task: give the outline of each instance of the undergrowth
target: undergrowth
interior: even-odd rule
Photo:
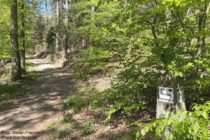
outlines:
[[[30,88],[30,85],[31,87],[33,80],[34,82],[34,77],[24,77],[22,81],[17,83],[9,84],[0,85],[0,104],[6,103],[7,102],[13,99],[17,99],[24,96]]]
[[[92,120],[86,120],[88,121],[84,122],[83,131],[85,135],[89,135],[95,132],[94,121]]]
[[[68,110],[72,109],[73,110],[79,110],[88,105],[88,99],[85,99],[84,96],[80,93],[75,93],[77,94],[73,95],[68,96],[68,97],[64,104],[63,105],[63,109]]]
[[[26,65],[26,71],[28,72],[32,72],[34,70],[33,67],[33,63],[29,60],[27,60],[25,61]]]
[[[153,122],[146,125],[141,131],[141,135],[143,136],[147,133],[149,132],[153,132],[159,137],[164,137],[164,139],[169,140],[206,140],[210,139],[210,129],[209,131],[210,123],[209,117],[210,109],[210,102],[206,102],[205,104],[201,105],[195,105],[193,108],[193,112],[188,112],[186,111],[181,113],[173,114],[172,114],[167,118],[161,120],[157,120]],[[137,136],[141,136],[139,132],[137,132]]]
[[[84,80],[88,80],[91,76],[103,73],[105,73],[107,70],[105,66],[108,64],[109,60],[109,58],[112,58],[113,56],[113,52],[111,52],[106,49],[98,47],[90,47],[85,50],[83,50],[79,56],[77,56],[76,60],[76,64],[74,69],[75,73],[75,77],[78,79]]]

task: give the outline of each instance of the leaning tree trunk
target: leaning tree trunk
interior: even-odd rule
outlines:
[[[21,66],[20,55],[18,43],[18,25],[17,8],[17,0],[10,0],[11,4],[10,11],[11,9],[11,22],[10,20],[11,36],[10,34],[11,40],[12,56],[12,75],[11,80],[14,81],[21,79]]]
[[[21,3],[21,11],[22,9],[21,14],[21,39],[22,47],[20,52],[21,54],[21,64],[22,72],[25,73],[26,73],[26,69],[25,65],[26,67],[25,62],[25,0],[22,0]]]

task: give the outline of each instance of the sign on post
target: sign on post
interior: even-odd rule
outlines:
[[[159,97],[158,98],[160,102],[173,103],[174,96],[173,89],[174,88],[164,87],[159,87]]]
[[[176,112],[183,111],[187,108],[185,108],[184,95],[184,91],[182,87],[178,86],[179,87],[175,89],[170,87],[165,87],[159,86],[161,87],[158,87],[157,107],[156,112],[156,118],[164,118],[168,116],[168,114]],[[176,97],[175,95],[176,93]],[[174,91],[175,90],[177,91]]]

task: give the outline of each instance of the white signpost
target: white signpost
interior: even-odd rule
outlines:
[[[174,89],[175,88],[167,87],[160,86],[159,88],[158,86],[158,92],[157,105],[156,114],[156,118],[165,118],[169,115],[168,114],[175,112],[183,111],[185,110],[184,95],[184,91],[182,87],[178,87],[175,92]]]
[[[173,88],[163,87],[159,87],[159,98],[158,98],[160,102],[173,103],[174,96],[173,92]]]

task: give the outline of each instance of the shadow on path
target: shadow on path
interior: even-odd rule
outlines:
[[[49,122],[57,119],[62,113],[61,105],[64,99],[69,95],[75,91],[75,82],[73,78],[72,73],[66,68],[59,67],[52,64],[44,59],[36,59],[34,58],[29,60],[34,64],[34,70],[36,71],[30,73],[29,76],[34,76],[36,80],[34,80],[28,92],[26,97],[17,100],[4,106],[0,110],[0,130],[12,130],[16,129],[23,130],[28,130],[37,131],[44,130]]]

